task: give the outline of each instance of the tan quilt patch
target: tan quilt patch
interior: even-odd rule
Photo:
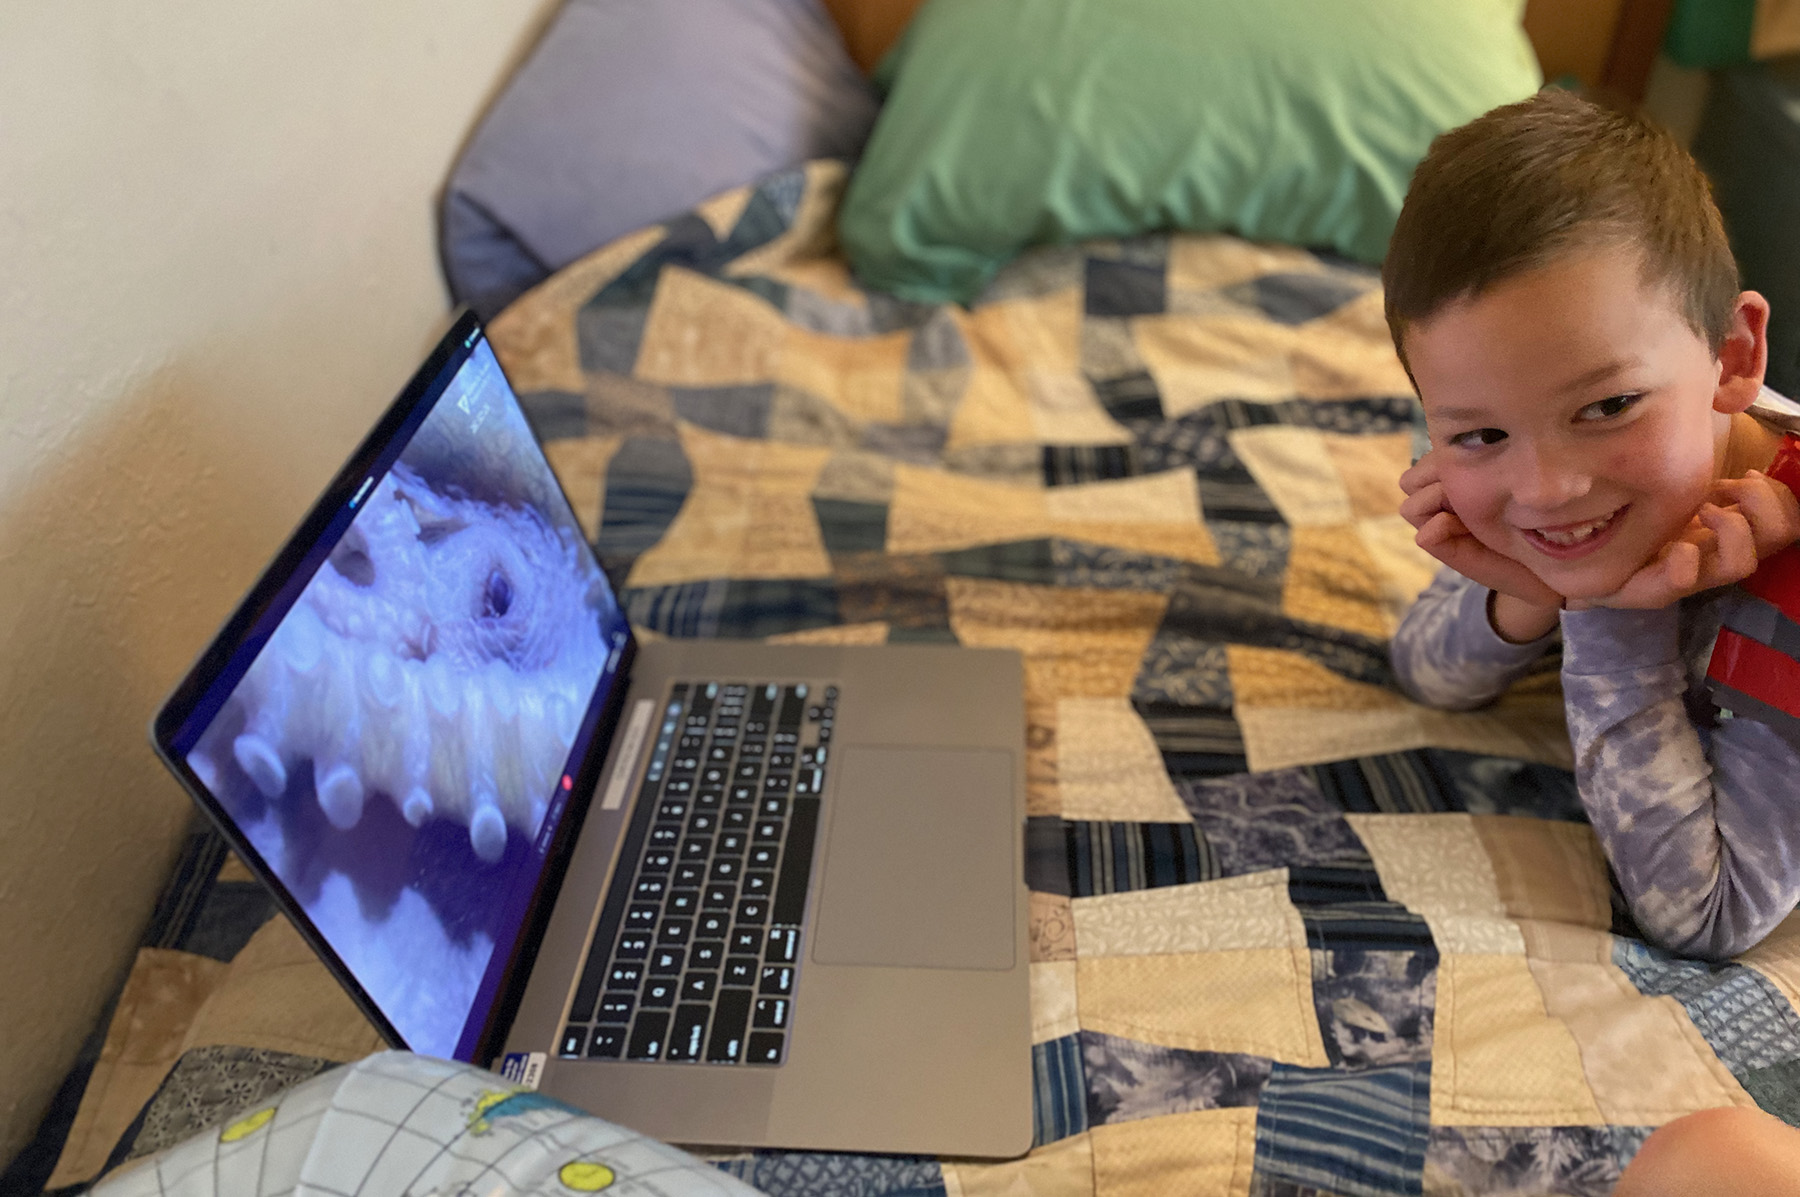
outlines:
[[[1088,1134],[1080,1134],[1039,1147],[1021,1159],[996,1163],[978,1163],[966,1161],[944,1161],[941,1165],[948,1197],[1088,1197],[1096,1193],[1092,1145]]]
[[[1474,815],[1470,819],[1490,862],[1498,896],[1507,914],[1514,919],[1533,919],[1569,923],[1605,932],[1611,925],[1611,907],[1605,859],[1589,825],[1513,816]]]
[[[746,290],[679,267],[664,267],[647,317],[633,374],[641,380],[686,387],[714,387],[771,382],[789,324],[763,299]]]
[[[1310,954],[1303,948],[1218,951],[1145,955],[1089,956],[1087,944],[1076,964],[1081,1027],[1143,1042],[1198,1051],[1239,1052],[1311,1067],[1328,1066],[1312,996]]]
[[[1378,568],[1365,549],[1354,525],[1334,526],[1300,526],[1290,529],[1291,544],[1281,603],[1283,613],[1295,619],[1322,624],[1381,640],[1390,637],[1393,627],[1389,613],[1375,598],[1382,590],[1382,580]]]
[[[1543,998],[1524,956],[1444,954],[1439,961],[1431,1081],[1431,1122],[1438,1126],[1539,1126],[1594,1125],[1605,1119],[1587,1082],[1578,1045],[1565,1024],[1547,1013]]]
[[[1057,706],[1058,770],[1061,815],[1064,819],[1154,822],[1187,822],[1191,817],[1172,786],[1162,757],[1148,728],[1125,696],[1063,699]]]
[[[723,576],[738,578],[824,577],[833,571],[811,506],[811,494],[831,453],[828,449],[730,437],[683,424],[681,441],[694,473],[694,483],[673,523],[656,544],[636,559],[626,584],[633,586],[652,586]]]
[[[1305,950],[1307,945],[1306,931],[1299,912],[1288,896],[1288,870],[1277,869],[1216,880],[1074,899],[1072,906],[1076,936],[1085,957],[1195,953],[1257,949]]]
[[[1440,953],[1524,954],[1524,943],[1517,925],[1509,919],[1488,854],[1469,814],[1350,814],[1345,817],[1370,854],[1387,896],[1425,918]]]
[[[1611,961],[1590,963],[1530,959],[1529,968],[1541,992],[1547,1014],[1561,1021],[1577,1044],[1586,1080],[1605,1121],[1622,1125],[1655,1126],[1699,1109],[1730,1105],[1754,1106],[1753,1101],[1710,1049],[1674,997],[1645,997]],[[1610,936],[1595,931],[1594,935],[1610,943]]]
[[[1188,1112],[1091,1128],[1094,1190],[1105,1197],[1168,1197],[1175,1193],[1223,1197],[1245,1197],[1249,1193],[1255,1158],[1255,1109],[1238,1107]]]

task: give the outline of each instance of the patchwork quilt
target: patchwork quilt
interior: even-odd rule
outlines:
[[[725,1157],[717,1165],[770,1194],[1151,1195],[1606,1194],[1651,1128],[1702,1107],[1755,1104],[1800,1126],[1800,919],[1737,962],[1709,967],[1647,947],[1620,909],[1573,786],[1553,660],[1490,709],[1460,715],[1419,708],[1395,690],[1385,642],[1433,568],[1397,515],[1398,478],[1423,441],[1416,405],[1387,338],[1377,277],[1366,268],[1304,250],[1217,237],[1169,236],[1038,249],[1009,267],[971,308],[913,306],[856,287],[833,243],[842,168],[823,162],[720,197],[692,214],[621,240],[559,273],[495,320],[490,335],[634,623],[646,636],[734,636],[809,643],[932,641],[1019,649],[1027,677],[1036,1145],[1029,1157],[1005,1163],[768,1152]],[[372,1034],[235,862],[201,836],[109,1027],[62,1106],[55,1185],[74,1184],[375,1045]]]

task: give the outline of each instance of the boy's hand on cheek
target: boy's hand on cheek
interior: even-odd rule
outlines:
[[[1616,608],[1659,609],[1697,592],[1738,582],[1754,573],[1762,559],[1800,540],[1800,500],[1784,485],[1755,470],[1743,477],[1716,481],[1705,502],[1680,535],[1612,595],[1567,604],[1572,609],[1600,606]]]
[[[1435,464],[1433,449],[1402,475],[1399,482],[1406,496],[1399,513],[1416,529],[1415,542],[1440,562],[1478,584],[1528,605],[1553,610],[1561,607],[1563,599],[1522,564],[1487,547],[1474,537],[1449,505]]]

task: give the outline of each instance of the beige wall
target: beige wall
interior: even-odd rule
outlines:
[[[433,199],[459,143],[499,79],[547,14],[548,0],[264,0],[251,4],[219,0],[63,1],[0,7],[0,833],[0,1163],[22,1143],[131,953],[191,808],[148,750],[145,725],[164,694],[432,338],[447,312],[433,245]]]

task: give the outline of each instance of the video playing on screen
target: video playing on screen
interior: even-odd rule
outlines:
[[[361,488],[355,518],[187,758],[413,1050],[449,1057],[458,1043],[497,944],[511,943],[519,883],[530,884],[542,864],[539,834],[622,619],[485,341],[481,341],[390,471]]]

